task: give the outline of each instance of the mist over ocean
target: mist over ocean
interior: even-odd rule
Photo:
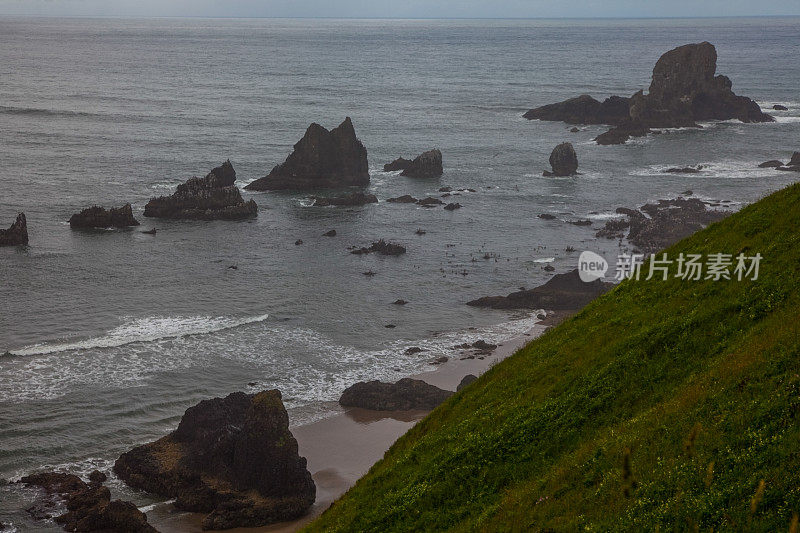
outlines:
[[[392,380],[430,367],[428,362],[467,340],[503,341],[531,328],[535,316],[467,307],[467,300],[539,285],[552,276],[541,267],[551,263],[559,273],[574,269],[581,249],[616,256],[620,244],[593,235],[618,206],[633,206],[687,192],[737,208],[795,181],[798,175],[755,167],[800,149],[800,36],[797,19],[604,20],[502,21],[107,19],[44,19],[0,17],[0,226],[7,227],[21,210],[27,215],[31,246],[0,249],[0,354],[0,398],[0,479],[11,480],[49,465],[79,473],[107,466],[122,452],[173,430],[185,409],[203,399],[239,390],[281,389],[294,426],[331,414],[344,387],[363,379]],[[657,57],[677,45],[708,40],[718,48],[718,72],[731,78],[735,93],[754,98],[777,122],[753,125],[727,121],[636,139],[623,146],[597,146],[591,140],[608,128],[592,125],[572,134],[566,124],[524,120],[526,109],[587,93],[599,98],[646,89]],[[242,192],[259,203],[259,218],[241,223],[145,220],[141,213],[149,197],[170,194],[178,184],[231,159],[241,188],[284,160],[312,121],[332,129],[348,115],[369,153],[372,191],[381,203],[358,208],[310,208],[307,194]],[[117,206],[129,202],[142,226],[133,230],[77,232],[66,223],[71,214],[91,205]],[[438,180],[416,180],[381,171],[384,163],[437,147],[443,152],[445,172]],[[56,525],[26,520],[24,492],[0,485],[0,518],[9,517],[22,530],[57,530]],[[475,189],[450,198],[464,207],[454,212],[384,202],[395,195],[438,196],[442,186]],[[542,177],[552,147],[565,140],[574,143],[580,162],[579,177]],[[354,256],[346,248],[381,238],[405,245],[409,253],[400,257]],[[666,167],[704,164],[699,175],[665,174]],[[566,223],[576,219],[594,220],[593,229]],[[421,355],[403,354],[412,345],[426,349]],[[539,220],[539,213],[555,213],[557,220]],[[140,233],[158,227],[156,237]],[[778,102],[789,111],[770,110]],[[337,238],[321,236],[334,228]]]

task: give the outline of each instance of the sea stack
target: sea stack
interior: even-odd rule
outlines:
[[[653,128],[686,127],[697,127],[699,121],[737,119],[743,122],[769,122],[775,120],[769,115],[765,114],[754,100],[733,93],[731,80],[724,75],[716,75],[717,53],[715,48],[710,42],[680,46],[663,54],[654,67],[648,94],[640,91],[629,98],[612,97],[601,103],[587,95],[534,109],[524,114],[526,118],[581,124],[607,124],[615,127],[595,139],[598,144],[623,144],[629,137],[646,135]]]
[[[138,226],[139,222],[134,218],[130,203],[120,208],[111,208],[107,210],[103,207],[95,206],[83,210],[79,213],[72,215],[69,221],[71,228],[106,228],[113,227],[120,228]]]
[[[121,456],[114,465],[114,472],[130,486],[168,498],[175,498],[174,506],[179,510],[207,514],[202,521],[202,528],[216,530],[238,527],[259,527],[278,522],[296,519],[305,514],[315,500],[316,487],[306,466],[306,459],[298,455],[298,444],[289,430],[289,420],[278,389],[250,395],[238,391],[226,397],[203,401],[187,410],[175,431],[157,441],[137,447]]]
[[[145,207],[144,216],[149,217],[171,219],[209,220],[236,220],[257,217],[258,208],[254,200],[244,201],[239,190],[235,185],[236,173],[230,161],[226,161],[223,165],[214,169],[204,178],[194,177],[179,186],[173,195],[151,199]]]
[[[576,153],[572,144],[567,141],[556,146],[551,153],[549,160],[553,172],[545,171],[543,176],[571,176],[577,174],[578,162]]]
[[[26,218],[24,213],[19,213],[14,223],[6,230],[0,230],[0,246],[10,246],[27,245],[29,241],[28,236]]]
[[[247,185],[244,189],[256,191],[283,190],[309,190],[368,185],[370,180],[367,153],[366,149],[357,137],[351,120],[348,116],[338,127],[330,131],[315,123],[310,125],[302,139],[294,145],[294,150],[283,163],[274,167],[270,174]]]

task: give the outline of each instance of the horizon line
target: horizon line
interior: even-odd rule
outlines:
[[[48,19],[138,19],[142,20],[153,19],[211,19],[234,20],[398,20],[420,21],[447,20],[485,20],[489,21],[514,20],[524,21],[541,20],[702,20],[725,19],[758,19],[781,18],[800,18],[800,14],[736,15],[679,16],[611,16],[593,17],[589,16],[579,17],[566,16],[560,17],[389,17],[305,16],[225,16],[199,15],[53,15],[25,13],[0,13],[0,17],[37,18]]]

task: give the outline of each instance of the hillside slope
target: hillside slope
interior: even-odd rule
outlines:
[[[307,529],[311,531],[568,531],[583,530],[674,531],[787,531],[800,505],[800,303],[798,284],[800,269],[800,184],[769,196],[667,250],[673,259],[681,252],[763,255],[758,281],[629,280],[503,362],[433,412],[398,441],[364,478]]]

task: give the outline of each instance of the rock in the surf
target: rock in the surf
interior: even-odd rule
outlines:
[[[773,110],[782,111],[786,111],[789,109],[785,106],[780,104],[774,104],[772,108]]]
[[[204,178],[194,177],[179,186],[173,195],[154,198],[147,203],[144,213],[145,217],[172,219],[210,220],[236,220],[257,217],[258,208],[254,200],[244,201],[238,188],[234,184],[237,175],[229,160],[222,165],[214,169]]]
[[[412,160],[407,159],[400,157],[390,163],[384,165],[384,172],[400,171],[404,170],[410,167],[413,162]]]
[[[310,125],[302,139],[294,145],[294,150],[283,163],[275,166],[268,176],[259,179],[247,185],[244,189],[257,191],[280,190],[310,190],[351,186],[367,186],[370,180],[367,151],[356,135],[352,121],[348,116],[342,124],[330,131],[316,123]]]
[[[138,226],[139,222],[134,218],[131,205],[126,203],[123,207],[106,209],[99,206],[94,206],[83,210],[79,213],[73,214],[69,220],[71,228],[85,229],[92,228],[108,228],[112,227],[119,228]]]
[[[29,242],[26,218],[24,213],[19,213],[14,223],[6,230],[0,229],[0,246],[10,246],[27,245]]]
[[[374,242],[368,247],[364,247],[353,249],[350,253],[357,255],[363,255],[373,253],[378,253],[379,255],[394,256],[401,255],[406,253],[406,248],[398,244],[388,242],[382,239],[378,241]]]
[[[403,176],[418,178],[434,178],[443,175],[443,168],[442,155],[441,151],[437,149],[433,149],[425,152],[418,156],[412,161],[406,165],[401,174]]]
[[[545,171],[544,176],[569,176],[577,174],[578,162],[576,153],[572,144],[567,141],[556,146],[551,153],[549,160],[552,170],[552,172]]]
[[[375,381],[357,383],[347,388],[340,397],[339,403],[344,407],[355,407],[373,410],[384,411],[431,410],[452,396],[453,392],[444,390],[422,381],[409,378],[405,378],[393,384]]]
[[[34,518],[42,520],[52,519],[63,527],[65,531],[147,533],[157,533],[157,530],[147,523],[147,517],[133,503],[120,500],[112,500],[110,490],[101,484],[106,480],[105,474],[95,471],[90,476],[90,484],[73,474],[54,472],[42,473],[23,477],[19,483],[40,487],[44,492],[45,498],[36,502],[27,510]],[[56,498],[64,501],[67,511],[53,518],[52,513],[61,512],[64,508],[57,505]]]
[[[289,430],[289,420],[279,391],[273,390],[248,395],[240,391],[226,397],[203,401],[188,409],[174,432],[154,442],[136,448],[122,455],[114,465],[114,472],[130,486],[168,498],[175,498],[175,507],[180,510],[207,514],[202,521],[203,529],[227,529],[237,527],[258,527],[277,522],[296,519],[305,514],[315,500],[316,488],[303,457],[299,456],[297,442]]]
[[[571,124],[618,124],[624,122],[629,116],[629,99],[617,96],[613,96],[601,102],[588,95],[582,95],[562,102],[543,106],[529,111],[523,116],[530,120],[561,121]]]
[[[757,166],[760,168],[776,168],[781,167],[783,166],[783,162],[778,160],[770,160],[762,163]]]

